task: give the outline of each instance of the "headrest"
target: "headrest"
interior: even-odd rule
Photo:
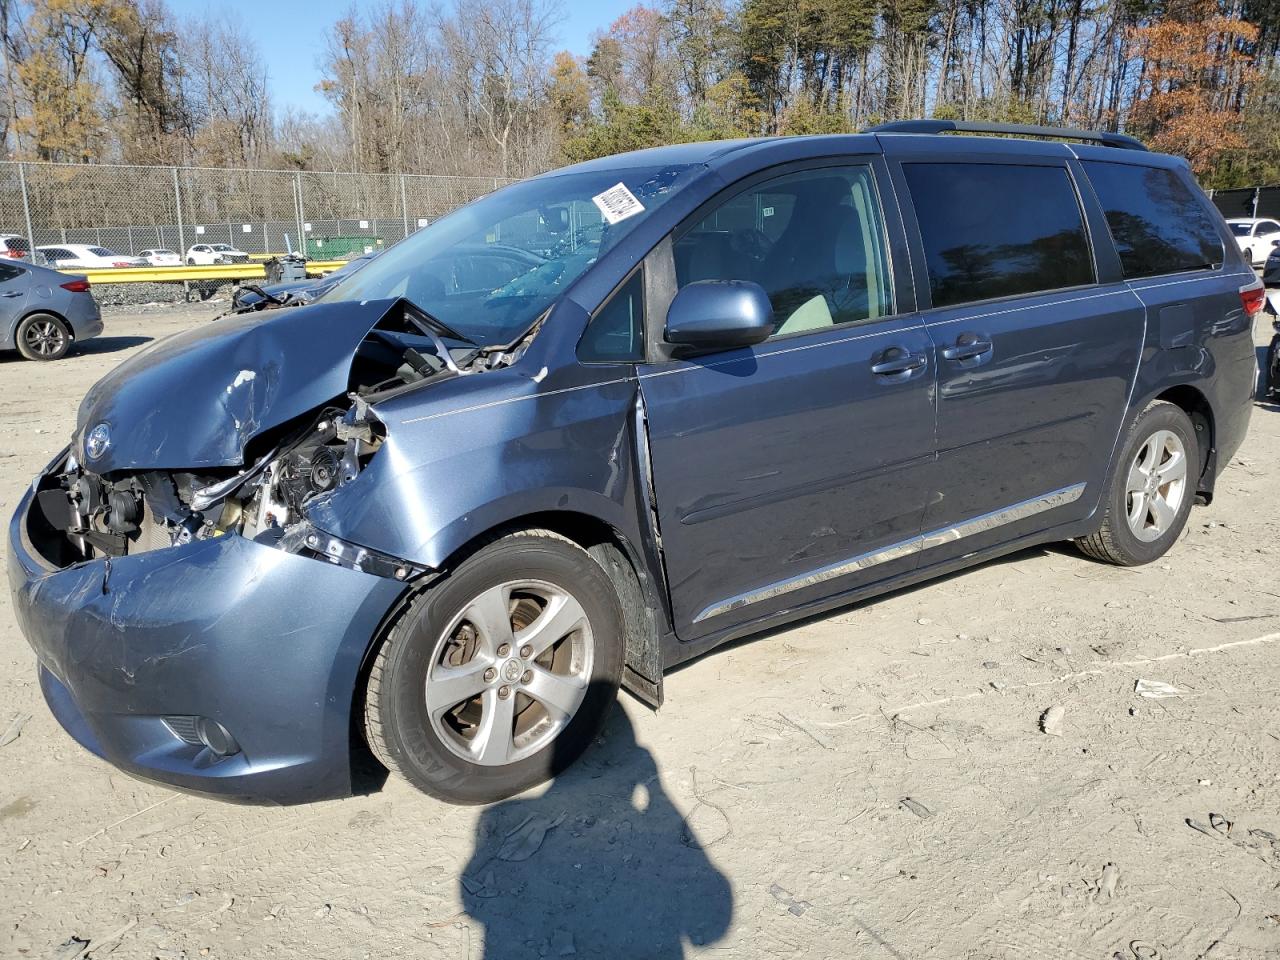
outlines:
[[[834,225],[834,263],[836,274],[846,276],[865,273],[867,268],[865,246],[861,220],[856,210],[851,207],[846,206],[838,209]]]

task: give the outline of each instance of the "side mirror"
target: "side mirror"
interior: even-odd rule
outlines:
[[[664,336],[668,343],[706,349],[728,349],[749,346],[766,340],[773,332],[773,310],[768,296],[760,285],[749,281],[727,280],[706,280],[689,284],[679,290],[670,305],[667,315]]]

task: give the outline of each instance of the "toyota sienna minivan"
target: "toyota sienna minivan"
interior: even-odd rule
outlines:
[[[295,802],[349,793],[362,738],[386,766],[430,794],[455,802],[493,802],[551,777],[588,746],[621,685],[656,707],[665,669],[728,641],[1041,542],[1072,540],[1099,562],[1145,564],[1167,552],[1245,435],[1256,374],[1251,327],[1263,290],[1185,163],[1115,134],[917,121],[846,135],[676,145],[587,162],[517,183],[469,204],[396,245],[317,303],[228,318],[156,343],[110,372],[83,399],[72,441],[33,482],[10,524],[9,575],[19,621],[36,652],[42,689],[57,719],[84,747],[133,774],[191,791],[237,799]],[[1071,142],[952,135],[955,131],[1021,133]]]

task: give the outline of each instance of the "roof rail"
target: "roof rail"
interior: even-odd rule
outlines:
[[[896,121],[872,126],[863,131],[867,133],[910,133],[935,134],[947,132],[1007,134],[1093,142],[1112,147],[1143,151],[1148,150],[1139,140],[1124,134],[1059,127],[989,122],[961,121],[945,119],[920,119]]]

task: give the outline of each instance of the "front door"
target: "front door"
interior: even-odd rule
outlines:
[[[915,568],[921,515],[930,485],[934,454],[933,355],[930,339],[915,311],[896,312],[889,242],[872,161],[799,170],[732,189],[675,236],[673,251],[676,286],[707,279],[751,280],[763,285],[775,308],[775,334],[754,348],[646,364],[639,371],[648,424],[654,492],[678,636],[686,640],[763,619]]]

